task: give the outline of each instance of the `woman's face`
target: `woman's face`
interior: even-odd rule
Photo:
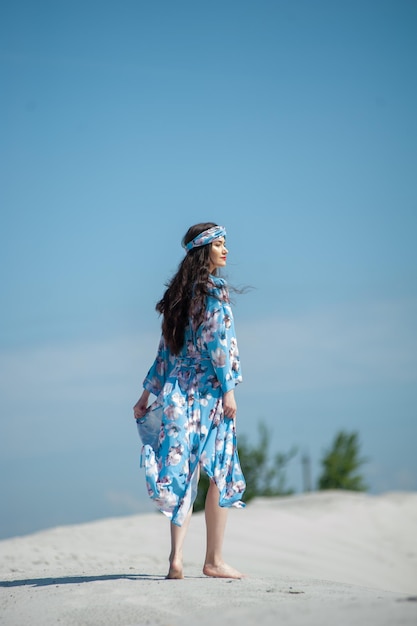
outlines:
[[[228,251],[225,244],[225,237],[220,237],[214,240],[210,245],[210,250],[209,259],[210,263],[209,270],[211,274],[215,269],[227,266],[226,265],[226,262]]]

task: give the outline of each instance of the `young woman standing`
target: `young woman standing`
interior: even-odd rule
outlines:
[[[144,461],[148,493],[158,507],[171,521],[171,549],[167,578],[183,578],[183,543],[190,520],[201,468],[206,472],[210,480],[205,506],[207,541],[203,573],[210,577],[241,578],[242,574],[223,561],[222,550],[228,506],[243,507],[242,496],[246,486],[239,461],[236,443],[236,404],[234,388],[242,380],[239,356],[228,290],[225,280],[218,276],[218,270],[227,265],[226,229],[213,223],[200,223],[189,228],[182,242],[186,254],[156,308],[162,316],[162,334],[156,358],[143,383],[144,391],[134,407],[134,413],[140,433],[150,415],[157,416],[154,440],[144,439]],[[150,393],[157,399],[148,407]]]

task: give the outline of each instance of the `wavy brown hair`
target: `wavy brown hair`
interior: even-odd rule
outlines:
[[[191,317],[193,325],[197,328],[203,320],[205,309],[205,300],[208,293],[210,254],[210,244],[190,249],[179,265],[176,273],[167,284],[167,288],[162,298],[156,305],[156,310],[163,316],[162,325],[162,332],[167,345],[172,353],[178,355],[184,343],[185,330]],[[182,240],[183,247],[202,232],[217,225],[212,222],[195,224],[189,228]]]

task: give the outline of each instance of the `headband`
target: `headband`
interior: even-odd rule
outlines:
[[[202,232],[189,242],[183,246],[187,251],[197,247],[203,246],[208,244],[222,236],[226,236],[226,229],[222,226],[214,226]]]

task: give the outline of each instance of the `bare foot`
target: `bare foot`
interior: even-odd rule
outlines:
[[[170,564],[169,570],[166,579],[183,579],[184,577],[183,572],[182,563],[174,561],[173,560]]]
[[[237,570],[223,562],[215,566],[208,563],[205,564],[203,568],[203,572],[206,576],[215,577],[225,578],[240,579],[246,576]]]
[[[178,570],[171,567],[170,566],[169,571],[165,578],[168,579],[184,579],[184,576],[182,570]]]

